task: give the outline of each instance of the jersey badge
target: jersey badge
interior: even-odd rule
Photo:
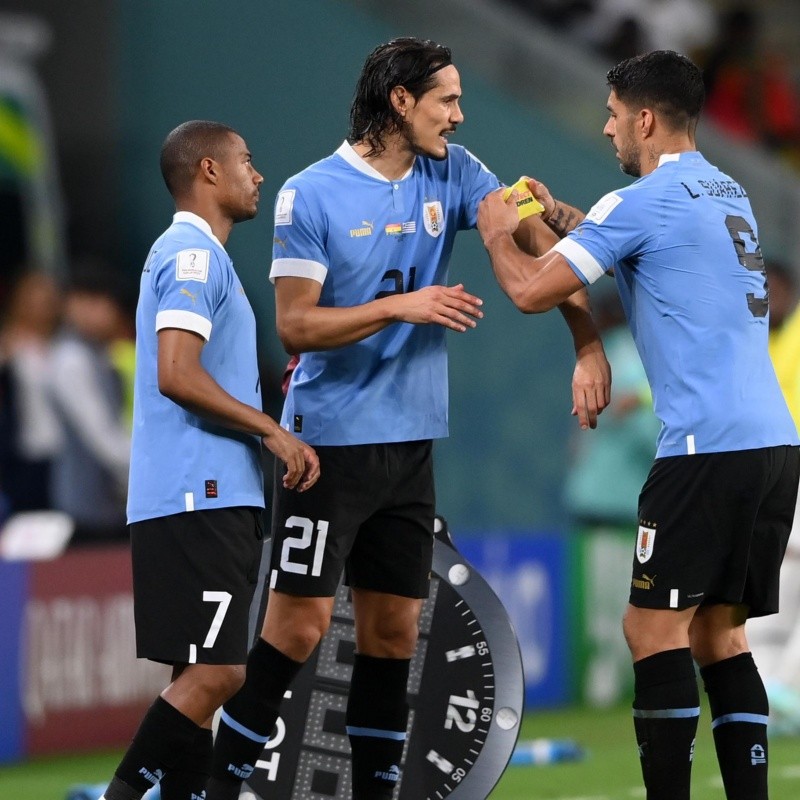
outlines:
[[[385,226],[385,234],[391,236],[397,236],[402,234],[402,224],[398,222],[399,223],[390,223]]]
[[[602,197],[590,210],[586,216],[586,220],[599,225],[607,218],[613,209],[623,201],[623,197],[615,192],[611,192]]]
[[[640,563],[644,563],[649,560],[652,555],[654,547],[654,543],[656,532],[655,528],[640,524],[638,528],[636,551],[636,555],[637,559]]]
[[[444,218],[442,206],[440,201],[424,202],[423,215],[424,227],[428,234],[436,238],[442,233],[444,226]]]
[[[176,280],[181,281],[194,281],[206,283],[208,279],[208,275],[210,256],[210,251],[192,249],[180,251],[177,255],[176,260]]]
[[[349,231],[351,238],[360,238],[373,235],[374,222],[362,220],[361,227],[354,228]]]
[[[279,192],[276,202],[275,209],[275,217],[274,222],[275,226],[282,225],[292,225],[292,215],[293,207],[296,191],[295,189],[287,189]]]

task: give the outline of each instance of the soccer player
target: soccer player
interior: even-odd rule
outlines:
[[[207,799],[238,798],[240,777],[249,775],[275,723],[285,689],[328,629],[337,584],[344,568],[352,594],[357,642],[345,723],[351,742],[353,798],[390,798],[397,783],[407,725],[406,684],[418,633],[418,617],[429,588],[435,503],[431,454],[432,440],[447,435],[447,388],[446,331],[466,332],[482,317],[482,301],[459,284],[447,286],[448,264],[456,231],[474,227],[478,202],[499,185],[496,177],[465,149],[447,142],[462,121],[460,77],[446,46],[413,38],[399,38],[377,47],[365,61],[351,109],[349,138],[333,154],[288,180],[278,195],[275,210],[275,239],[271,277],[275,283],[278,332],[288,352],[301,354],[290,383],[281,423],[318,449],[324,477],[302,497],[276,485],[270,593],[262,635],[249,656],[245,687],[223,708]],[[574,408],[583,427],[591,427],[608,400],[609,371],[582,286],[562,307],[574,337],[579,360],[573,385]],[[525,223],[521,238],[536,231]]]
[[[105,793],[105,800],[136,800],[160,780],[163,800],[186,800],[204,795],[212,747],[210,720],[217,708],[241,687],[248,648],[248,619],[261,557],[263,534],[263,480],[260,461],[261,442],[286,466],[278,479],[295,494],[307,490],[319,476],[319,463],[314,451],[261,411],[254,315],[224,245],[234,224],[255,217],[262,177],[253,167],[246,142],[231,128],[216,122],[190,120],[169,133],[161,150],[161,171],[178,210],[171,225],[153,245],[143,268],[136,320],[137,335],[133,438],[128,504],[134,579],[134,605],[138,656],[173,665],[172,681],[150,708]]]
[[[698,663],[709,701],[718,760],[728,800],[767,799],[767,697],[744,635],[746,618],[777,612],[779,572],[791,527],[800,466],[797,435],[768,356],[768,294],[756,223],[746,192],[737,182],[707,162],[696,149],[695,132],[704,97],[701,72],[689,59],[670,51],[656,51],[625,60],[609,71],[609,118],[603,132],[611,140],[623,171],[639,180],[600,199],[586,215],[554,199],[538,181],[528,184],[545,207],[543,218],[561,240],[537,259],[519,251],[512,237],[517,224],[516,210],[494,192],[480,207],[477,223],[499,282],[516,305],[525,312],[543,312],[581,286],[596,281],[612,268],[629,323],[652,388],[655,410],[662,423],[655,461],[639,497],[639,525],[624,632],[633,658],[635,678],[634,723],[648,800],[684,800],[689,797],[691,761],[700,708],[693,659]]]

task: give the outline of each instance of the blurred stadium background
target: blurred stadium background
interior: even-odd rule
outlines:
[[[390,5],[380,0],[294,0],[290,3],[237,0],[136,2],[132,0],[2,0],[0,22],[0,301],[23,270],[40,269],[67,280],[73,263],[89,258],[108,266],[134,294],[147,248],[169,221],[173,209],[158,170],[158,150],[166,133],[186,118],[212,118],[231,124],[249,141],[256,167],[265,175],[260,216],[235,231],[229,248],[260,322],[266,401],[272,414],[279,409],[279,376],[286,358],[274,333],[272,291],[266,278],[272,238],[271,201],[284,178],[334,150],[345,136],[353,87],[364,58],[376,43],[404,33],[436,39],[451,46],[462,77],[464,124],[455,136],[504,180],[535,174],[568,201],[584,208],[620,183],[619,171],[604,137],[607,62],[565,31],[550,27],[522,4],[493,0],[408,0]],[[474,333],[451,339],[451,436],[436,446],[439,510],[447,517],[457,543],[503,599],[518,630],[526,673],[527,720],[521,737],[569,737],[584,742],[591,756],[583,762],[536,771],[511,768],[493,798],[637,798],[638,768],[626,710],[629,671],[618,619],[628,580],[630,536],[617,530],[587,534],[572,524],[562,497],[574,433],[569,385],[574,360],[569,337],[558,315],[526,318],[516,313],[495,285],[477,234],[463,234],[456,246],[450,274],[484,299],[486,316]],[[144,706],[163,683],[162,670],[132,663],[132,618],[126,556],[122,547],[68,553],[55,562],[0,562],[0,799],[59,800],[69,784],[106,778]],[[751,194],[765,255],[800,266],[800,180],[786,160],[764,148],[738,142],[705,121],[698,136],[702,151],[741,180]],[[797,78],[800,8],[791,0],[760,3],[770,41],[784,52]],[[800,797],[800,759],[787,740],[774,743],[774,798]],[[720,797],[709,737],[698,751],[697,798]],[[60,754],[98,752],[72,761]],[[717,0],[714,11],[732,4]]]

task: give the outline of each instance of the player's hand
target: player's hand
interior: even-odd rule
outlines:
[[[503,200],[504,189],[502,188],[488,194],[479,204],[477,218],[477,227],[485,245],[496,236],[506,234],[511,235],[516,231],[519,224],[519,215],[516,203],[519,197],[518,193],[515,191],[510,194],[507,200]]]
[[[444,286],[438,285],[430,286],[411,292],[392,296],[398,305],[397,320],[417,324],[438,324],[459,332],[463,332],[476,326],[478,320],[484,316],[479,307],[484,303],[481,299],[467,292],[461,284],[453,286]]]
[[[315,450],[282,428],[276,425],[272,432],[262,437],[263,445],[286,465],[286,472],[283,478],[283,486],[288,489],[296,489],[300,492],[305,491],[315,484],[320,475],[320,469],[319,460]]]
[[[544,208],[542,215],[542,219],[546,221],[551,216],[555,209],[555,200],[552,196],[548,188],[542,183],[533,178],[529,178],[527,182],[529,189],[536,199],[541,203]]]
[[[572,415],[577,417],[582,430],[597,427],[597,417],[610,402],[611,380],[611,369],[600,341],[581,347],[578,353],[572,382],[573,402]]]

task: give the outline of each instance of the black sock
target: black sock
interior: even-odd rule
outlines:
[[[190,750],[186,751],[180,762],[167,771],[160,783],[160,800],[202,800],[205,796],[206,787],[209,776],[213,747],[213,736],[211,730],[202,727]]]
[[[764,800],[768,797],[767,774],[767,724],[769,709],[767,694],[751,654],[749,651],[702,668],[701,672],[711,709],[713,735],[727,800]]]
[[[137,800],[163,777],[170,768],[180,762],[188,748],[190,748],[201,730],[199,726],[159,696],[145,715],[104,796],[108,800]]]
[[[348,700],[346,720],[352,753],[352,778],[353,800],[376,800],[380,798],[391,798],[399,777],[408,717],[407,688],[410,659],[377,658],[356,653]]]
[[[633,706],[634,724],[648,800],[688,800],[690,795],[690,780],[695,738],[699,713],[699,695],[690,648],[682,648],[658,653],[634,663],[635,693]]]
[[[249,776],[275,725],[284,693],[302,666],[259,637],[248,657],[245,683],[236,695],[224,705],[214,746],[210,779],[208,783],[207,800],[237,800],[241,782]]]

